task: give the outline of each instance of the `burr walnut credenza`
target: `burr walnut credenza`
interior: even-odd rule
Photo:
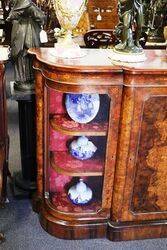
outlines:
[[[34,210],[38,211],[41,225],[46,231],[55,236],[66,239],[77,239],[106,237],[113,241],[163,237],[167,236],[167,120],[167,67],[165,50],[159,50],[145,51],[147,58],[145,62],[141,63],[118,65],[109,58],[109,50],[91,49],[86,50],[86,56],[76,59],[62,59],[54,57],[54,48],[40,48],[38,49],[30,49],[29,53],[34,56],[34,65],[36,80],[36,110],[37,132],[37,161],[38,167],[37,192],[33,202]],[[80,94],[89,94],[98,93],[100,100],[100,107],[95,118],[88,123],[82,124],[71,119],[66,110],[65,101],[66,97],[69,93]],[[96,145],[97,150],[94,156],[87,160],[80,160],[73,158],[69,152],[69,142],[81,136],[86,136]],[[93,199],[85,205],[75,205],[68,197],[68,189],[77,182],[78,178],[82,178],[91,189],[93,193]]]

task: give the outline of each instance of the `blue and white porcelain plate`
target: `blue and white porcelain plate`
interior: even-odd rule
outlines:
[[[68,114],[73,120],[79,123],[87,123],[93,120],[97,114],[99,109],[100,103],[100,98],[98,94],[66,94],[66,98],[65,103]]]

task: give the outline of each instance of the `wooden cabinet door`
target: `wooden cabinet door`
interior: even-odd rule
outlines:
[[[118,1],[116,0],[106,0],[102,1],[96,0],[91,0],[93,1],[88,1],[87,8],[88,9],[90,25],[91,29],[114,29],[118,22],[118,16],[117,9]],[[98,15],[101,17],[99,21]]]
[[[117,161],[115,181],[111,220],[118,222],[133,221],[158,220],[167,219],[167,137],[167,86],[155,84],[152,86],[128,86],[124,87],[123,95],[122,114],[120,126],[120,137],[119,141]]]

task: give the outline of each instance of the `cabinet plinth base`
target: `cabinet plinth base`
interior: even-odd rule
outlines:
[[[45,231],[54,236],[58,238],[70,240],[88,239],[103,238],[107,238],[112,241],[122,241],[146,239],[159,238],[163,238],[167,237],[167,221],[165,220],[154,221],[132,222],[121,222],[123,223],[109,222],[109,220],[107,224],[107,219],[101,220],[92,220],[90,216],[87,220],[80,220],[74,219],[68,220],[57,218],[48,212],[46,206],[41,206],[39,213],[40,221],[41,225]]]
[[[35,192],[32,198],[32,208],[34,212],[39,213],[40,212],[40,208],[42,201],[42,200],[41,196],[38,196]]]
[[[167,221],[165,220],[156,220],[158,221],[153,221],[133,222],[124,222],[120,223],[110,222],[108,224],[108,233],[107,238],[108,238],[113,241],[120,241],[135,240],[144,239],[159,238],[163,238],[167,237]]]
[[[101,221],[95,220],[91,221],[91,219],[86,221],[81,221],[83,220],[77,221],[75,218],[67,221],[57,218],[50,214],[45,207],[41,206],[41,209],[39,213],[40,221],[41,225],[45,231],[46,231],[50,234],[58,238],[70,240],[88,239],[99,238],[104,238],[106,237],[107,227],[107,220]]]

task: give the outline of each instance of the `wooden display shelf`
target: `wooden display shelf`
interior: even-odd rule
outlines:
[[[107,134],[108,127],[108,123],[106,122],[97,123],[99,122],[93,122],[85,124],[81,124],[76,122],[72,120],[65,114],[55,114],[57,115],[52,115],[50,119],[50,124],[54,130],[56,130],[63,133],[64,134],[78,136],[84,135],[91,136],[106,136]]]
[[[56,210],[67,213],[97,213],[101,208],[101,201],[94,199],[91,200],[88,204],[82,205],[77,205],[73,204],[71,200],[69,198],[66,192],[61,192],[63,193],[56,193],[51,195],[51,201],[54,206]]]
[[[59,151],[55,152],[51,152],[51,166],[57,173],[66,175],[71,176],[102,176],[103,174],[104,160],[102,159],[97,158],[93,158],[86,160],[79,160],[70,155],[68,151],[63,151],[65,152]]]

